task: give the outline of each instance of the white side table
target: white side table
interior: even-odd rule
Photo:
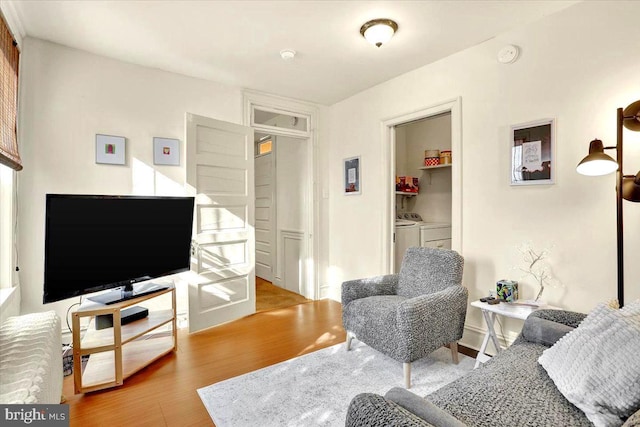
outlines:
[[[476,359],[474,369],[478,367],[480,363],[484,363],[492,358],[485,353],[490,338],[498,354],[502,350],[494,328],[496,315],[524,320],[534,311],[541,309],[558,309],[560,308],[542,304],[540,305],[534,304],[530,301],[521,301],[514,303],[506,303],[502,302],[493,305],[476,300],[472,302],[471,306],[481,309],[485,321],[487,326],[487,331],[485,335]]]

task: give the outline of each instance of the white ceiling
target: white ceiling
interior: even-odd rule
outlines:
[[[260,91],[330,105],[372,86],[482,42],[510,29],[519,27],[570,6],[577,1],[505,1],[198,1],[5,1],[16,13],[24,34],[128,62]],[[381,17],[394,19],[400,27],[394,38],[380,49],[368,44],[359,34],[359,27],[368,20]],[[285,48],[297,50],[294,61],[284,62],[278,53]]]

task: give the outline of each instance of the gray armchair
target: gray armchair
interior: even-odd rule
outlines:
[[[410,388],[411,363],[426,356],[446,343],[450,345],[454,363],[458,363],[457,342],[462,336],[467,306],[468,292],[462,285],[463,257],[453,250],[415,247],[407,249],[399,274],[394,274],[344,282],[342,286],[343,324],[347,334],[347,351],[350,350],[351,342],[354,337],[371,347],[402,363],[406,388]]]

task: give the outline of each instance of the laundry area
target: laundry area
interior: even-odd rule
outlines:
[[[455,159],[451,151],[451,113],[445,113],[395,126],[395,155],[396,165],[394,252],[395,256],[394,271],[399,272],[406,248],[418,246],[451,249],[452,182],[451,165]]]

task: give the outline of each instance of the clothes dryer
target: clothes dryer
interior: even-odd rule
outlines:
[[[398,213],[396,221],[404,220],[405,221],[412,221],[419,226],[419,246],[438,248],[451,249],[451,241],[452,235],[450,223],[440,222],[434,222],[424,221],[420,214],[411,212],[399,214]]]
[[[447,223],[435,223],[423,222],[419,223],[420,231],[420,246],[445,249],[451,249],[451,224]]]

